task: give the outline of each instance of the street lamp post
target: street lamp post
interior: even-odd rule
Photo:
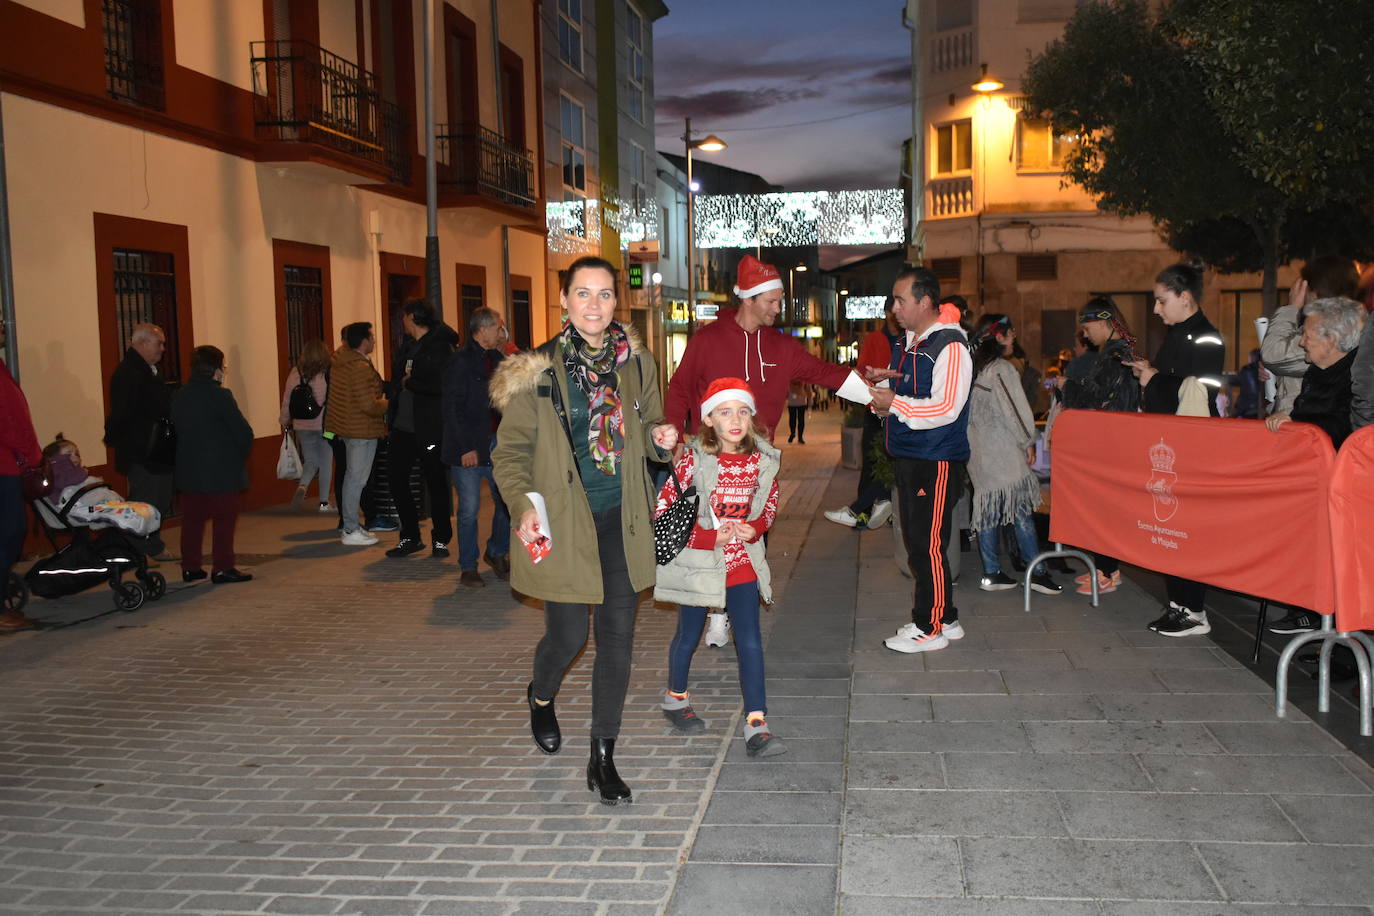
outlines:
[[[687,230],[686,234],[688,289],[688,310],[687,337],[691,337],[694,328],[696,311],[695,294],[694,251],[695,247],[694,222],[693,150],[698,149],[710,152],[720,151],[726,148],[726,144],[712,133],[700,140],[692,140],[691,118],[686,118],[683,139],[685,146],[687,189]]]

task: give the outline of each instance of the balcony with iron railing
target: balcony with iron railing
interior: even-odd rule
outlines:
[[[533,159],[530,151],[517,147],[495,132],[476,124],[463,123],[452,125],[436,124],[436,157],[437,179],[446,195],[476,196],[496,203],[523,209],[533,209],[537,201]]]
[[[410,177],[410,158],[404,142],[406,122],[398,106],[381,98],[375,75],[310,42],[291,40],[251,42],[255,119],[259,139],[278,146],[265,149],[266,157],[284,160],[322,160],[371,177],[406,185]]]

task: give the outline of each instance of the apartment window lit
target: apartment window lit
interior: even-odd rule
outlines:
[[[582,72],[582,0],[558,0],[558,34],[559,56],[562,61],[578,72]]]
[[[972,120],[963,120],[935,127],[935,175],[943,175],[972,172]]]
[[[157,109],[164,108],[164,88],[161,7],[159,0],[101,0],[102,27],[107,91],[113,98]]]
[[[1072,145],[1072,139],[1054,131],[1048,121],[1021,116],[1017,120],[1016,155],[1016,168],[1023,171],[1061,171],[1068,151]]]
[[[643,123],[644,111],[644,19],[633,7],[627,3],[627,43],[628,110],[631,116],[636,122]]]
[[[133,332],[137,325],[144,323],[156,324],[165,332],[166,348],[157,368],[160,380],[167,382],[182,382],[179,341],[175,257],[169,252],[115,248],[113,252],[113,273],[115,314],[119,353],[123,354],[131,344]]]
[[[562,162],[563,184],[568,188],[584,194],[586,188],[585,164],[586,158],[584,137],[585,133],[585,116],[583,107],[564,94],[560,99],[560,111],[562,138]]]
[[[646,184],[646,159],[645,150],[637,144],[630,143],[630,204],[637,214],[644,213],[647,207],[648,199]]]

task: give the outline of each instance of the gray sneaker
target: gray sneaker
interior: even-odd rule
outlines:
[[[778,756],[786,753],[787,749],[782,740],[767,731],[760,731],[746,741],[746,754],[752,758],[760,758]]]
[[[706,725],[695,713],[690,705],[674,709],[665,708],[661,710],[664,716],[671,724],[675,730],[684,733],[697,733],[705,731]]]

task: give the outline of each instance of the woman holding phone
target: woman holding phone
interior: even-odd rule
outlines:
[[[1125,364],[1135,373],[1141,389],[1141,405],[1144,412],[1171,414],[1178,412],[1186,379],[1194,378],[1204,387],[1209,415],[1218,416],[1216,396],[1222,385],[1225,356],[1224,339],[1200,309],[1203,286],[1203,270],[1190,264],[1180,263],[1168,267],[1155,278],[1153,310],[1166,327],[1166,335],[1152,362],[1140,357]],[[1159,618],[1149,624],[1149,628],[1163,636],[1180,637],[1205,634],[1211,631],[1204,607],[1206,584],[1171,576],[1165,576],[1168,602]]]
[[[545,633],[537,647],[527,696],[533,740],[543,753],[558,753],[562,739],[554,702],[566,670],[587,643],[590,604],[597,645],[592,681],[591,757],[587,769],[588,786],[608,806],[632,801],[632,793],[616,771],[613,755],[629,680],[634,624],[640,593],[654,584],[656,570],[652,521],[655,494],[644,463],[647,456],[666,462],[679,437],[676,428],[664,422],[656,366],[630,330],[615,321],[617,270],[597,256],[576,259],[564,275],[560,301],[569,318],[557,336],[534,350],[507,358],[493,376],[490,387],[493,405],[503,414],[492,459],[497,485],[507,500],[516,533],[527,549],[512,551],[511,582],[516,591],[545,602]]]

